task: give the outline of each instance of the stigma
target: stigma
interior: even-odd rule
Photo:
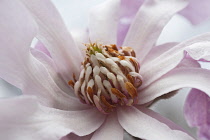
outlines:
[[[110,44],[112,45],[105,45],[94,43],[86,44],[86,50],[86,56],[81,66],[82,68],[78,79],[76,79],[74,75],[74,80],[69,80],[69,85],[71,85],[74,90],[75,95],[79,98],[81,102],[97,107],[98,110],[105,114],[112,112],[117,106],[131,106],[137,102],[138,95],[137,90],[142,84],[142,77],[139,73],[140,69],[140,66],[136,58],[136,55],[134,51],[131,47],[121,47],[118,49],[116,45]]]

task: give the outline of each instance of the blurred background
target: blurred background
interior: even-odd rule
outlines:
[[[104,1],[105,0],[52,0],[55,5],[63,18],[64,21],[70,32],[76,29],[81,29],[81,28],[85,29],[88,23],[88,13],[91,7]],[[183,17],[179,15],[175,15],[172,19],[167,25],[164,29],[158,41],[158,45],[167,42],[179,42],[187,39],[193,36],[206,32],[210,32],[210,19],[198,25],[193,25],[187,20]],[[184,118],[183,111],[183,106],[188,93],[189,89],[183,89],[177,94],[173,97],[169,99],[160,101],[152,106],[152,109],[159,113],[168,118],[177,124],[181,126],[194,136],[196,135],[196,130],[192,128],[189,128]],[[4,81],[5,80],[0,79],[0,97],[3,98],[9,97],[21,94],[21,91],[13,86]],[[210,67],[204,63],[204,67],[209,69]],[[125,139],[132,139],[127,135]]]

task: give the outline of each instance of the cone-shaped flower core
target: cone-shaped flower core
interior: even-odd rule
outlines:
[[[135,53],[133,49],[129,47],[122,47],[118,50],[117,45],[105,45],[93,43],[89,43],[91,44],[86,44],[87,49],[86,50],[86,56],[82,64],[82,70],[78,79],[74,78],[75,79],[68,82],[72,86],[77,97],[84,103],[92,105],[97,107],[101,112],[106,113],[113,111],[113,109],[119,105],[123,106],[124,105],[130,106],[136,103],[137,99],[137,88],[141,86],[142,82],[142,78],[140,74],[139,75],[140,66],[135,57]]]

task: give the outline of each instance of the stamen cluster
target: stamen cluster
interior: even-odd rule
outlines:
[[[130,106],[136,103],[137,99],[137,88],[141,86],[142,82],[142,78],[140,74],[139,75],[140,66],[136,58],[135,52],[132,48],[128,47],[122,47],[118,50],[117,45],[105,45],[93,43],[85,44],[87,48],[86,51],[86,55],[85,59],[82,64],[82,70],[78,79],[78,80],[74,79],[74,81],[70,80],[68,84],[72,86],[77,97],[84,103],[89,104],[95,106],[102,112],[106,114],[110,112],[119,105],[123,106],[124,105]]]

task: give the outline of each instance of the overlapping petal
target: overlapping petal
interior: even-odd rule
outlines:
[[[210,125],[208,124],[206,125],[202,125],[204,126],[200,127],[199,131],[198,136],[201,140],[209,140],[210,138]]]
[[[84,50],[86,49],[86,46],[83,44],[88,43],[89,43],[90,39],[89,37],[89,33],[87,29],[73,29],[75,30],[71,30],[71,33],[74,40],[78,47],[83,50],[82,53],[83,57],[85,57],[85,55],[86,55]]]
[[[42,42],[48,49],[58,69],[58,72],[63,76],[64,80],[68,82],[72,77],[72,73],[77,73],[80,69],[80,62],[82,62],[82,60],[81,49],[80,49],[76,46],[74,41],[72,37],[68,31],[61,17],[54,6],[50,1],[51,0],[21,0],[31,13],[37,23],[39,27],[38,37]]]
[[[66,94],[56,85],[43,64],[42,64],[35,58],[31,55],[30,50],[30,46],[32,39],[36,36],[37,28],[36,24],[30,16],[27,11],[18,1],[14,0],[2,0],[0,6],[0,17],[1,15],[0,23],[1,27],[0,36],[0,44],[1,49],[0,54],[0,76],[5,80],[14,85],[22,90],[24,94],[36,95],[40,100],[44,104],[48,106],[59,108],[68,109],[74,109],[72,110],[78,109],[87,108],[87,106],[81,104],[78,99],[72,98]],[[18,23],[18,27],[16,24],[13,23]]]
[[[70,95],[73,95],[74,97],[74,92],[71,88],[63,79],[59,73],[57,73],[57,68],[53,60],[53,59],[50,58],[47,54],[43,52],[45,50],[38,51],[40,50],[34,49],[32,47],[31,51],[32,55],[42,63],[46,68],[53,80],[57,85],[57,86],[61,89],[66,93]]]
[[[206,124],[210,124],[210,115],[209,111],[210,103],[208,95],[207,95],[201,91],[196,89],[192,89],[189,94],[186,100],[184,109],[185,113],[185,116],[188,122],[189,125],[190,123],[190,126],[200,126]]]
[[[191,0],[189,4],[186,8],[181,11],[180,10],[180,14],[184,16],[188,19],[194,24],[198,24],[207,19],[210,18],[210,1],[208,0],[201,0],[203,1],[197,0]]]
[[[117,45],[120,46],[121,46],[124,40],[130,26],[130,25],[138,10],[144,1],[145,0],[121,0],[120,14],[120,18],[118,24],[117,41]]]
[[[91,109],[80,111],[64,111],[56,109],[45,107],[41,105],[35,97],[23,96],[19,96],[21,97],[17,97],[10,99],[4,99],[0,101],[0,115],[1,113],[0,120],[1,125],[0,128],[0,133],[1,139],[10,140],[50,140],[57,140],[66,135],[70,133],[74,133],[80,136],[88,135],[100,127],[106,117],[93,108]]]
[[[147,54],[151,49],[156,42],[162,30],[166,24],[171,18],[175,13],[182,9],[187,5],[187,1],[185,0],[177,0],[165,1],[157,0],[159,1],[153,0],[149,0],[151,1],[145,1],[145,2],[141,7],[132,23],[124,41],[123,46],[128,46],[133,47],[136,52],[138,52],[137,57],[141,63]]]
[[[120,125],[118,121],[116,113],[113,113],[109,115],[104,123],[93,135],[91,139],[92,140],[100,140],[104,139],[109,140],[121,140],[123,139],[123,135],[124,131],[122,127]]]
[[[72,133],[66,136],[61,138],[60,140],[90,140],[92,136],[92,134],[85,136],[79,136]]]
[[[165,52],[177,45],[179,43],[172,42],[170,43],[168,43],[162,44],[158,46],[154,46],[146,56],[144,60],[141,64],[141,65],[145,65],[155,59],[161,55]]]
[[[127,132],[136,137],[149,140],[159,139],[164,140],[178,140],[176,139],[183,140],[192,140],[194,139],[187,134],[182,131],[178,129],[180,128],[173,126],[175,125],[171,122],[169,122],[162,118],[161,119],[159,118],[160,116],[155,114],[153,111],[152,116],[150,116],[151,112],[146,109],[138,110],[137,108],[133,107],[125,107],[127,108],[122,108],[118,110],[118,115],[119,121],[122,126]],[[167,122],[170,124],[165,124]],[[156,117],[158,118],[160,119],[156,119]]]
[[[181,62],[186,55],[185,54],[186,51],[195,50],[196,47],[196,51],[200,50],[201,52],[210,45],[210,35],[209,33],[205,33],[207,34],[204,34],[181,43],[175,46],[169,50],[165,52],[161,55],[155,59],[144,65],[142,65],[141,69],[141,73],[144,78],[144,81],[142,87],[141,85],[141,89],[142,89],[149,85],[156,80],[174,68]],[[193,59],[194,55],[194,54],[196,54],[196,59],[197,58],[203,58],[201,57],[207,58],[208,55],[209,57],[209,53],[208,52],[204,52],[207,54],[199,53],[197,54],[195,53],[190,53],[190,54]]]
[[[89,27],[90,41],[93,42],[100,42],[104,44],[116,44],[117,42],[117,28],[119,17],[119,10],[121,2],[120,0],[108,0],[103,3],[93,8],[90,13],[89,20]]]
[[[50,57],[51,57],[50,53],[44,45],[44,44],[39,41],[38,41],[34,48],[44,53]]]
[[[139,95],[139,104],[143,104],[153,100],[158,97],[162,95],[181,88],[189,87],[198,89],[206,93],[207,93],[208,96],[210,96],[210,90],[208,86],[210,81],[210,71],[205,69],[199,68],[177,68],[168,73],[161,78],[156,81],[149,86],[142,90]]]
[[[210,104],[210,97],[203,92],[199,90],[195,89],[192,89],[189,94],[186,100],[184,108],[185,117],[189,125],[193,127],[198,127],[199,137],[205,140],[206,139],[210,139],[210,135],[209,131],[210,125],[210,110],[209,112]]]

